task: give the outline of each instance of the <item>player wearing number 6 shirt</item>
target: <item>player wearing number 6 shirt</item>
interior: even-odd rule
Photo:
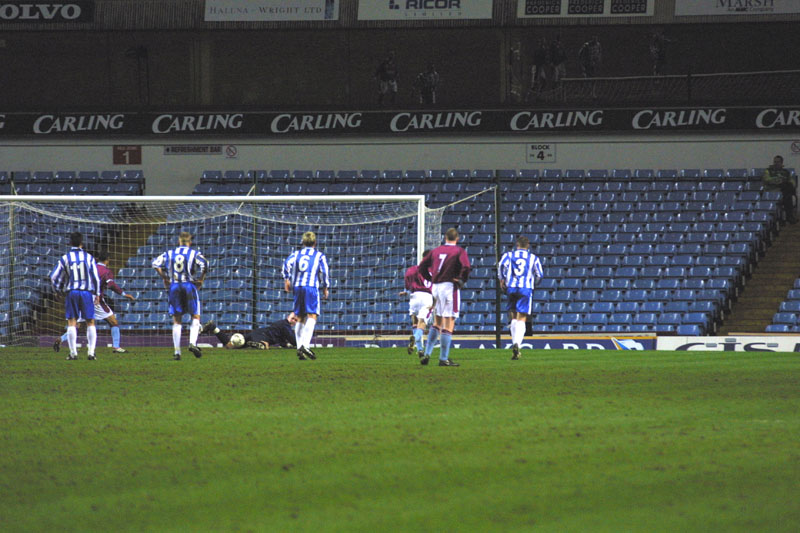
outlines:
[[[206,260],[200,252],[192,248],[192,235],[186,231],[179,233],[179,246],[166,252],[154,259],[152,265],[162,279],[169,292],[168,300],[169,304],[169,313],[173,318],[172,334],[175,353],[174,360],[180,360],[181,352],[182,316],[187,313],[191,315],[192,319],[189,336],[189,350],[198,358],[202,356],[202,352],[196,344],[201,328],[200,319],[201,307],[198,289],[202,286],[204,278],[208,271],[208,265]]]
[[[459,238],[458,231],[454,228],[449,228],[445,235],[445,244],[436,248],[427,255],[418,266],[419,273],[426,279],[433,282],[432,292],[434,300],[434,325],[430,329],[423,356],[420,360],[421,365],[427,365],[435,342],[441,335],[439,366],[460,366],[449,358],[449,354],[455,322],[459,315],[460,305],[460,290],[468,279],[471,269],[470,261],[465,250],[457,245]]]
[[[77,323],[79,318],[85,320],[87,327],[88,360],[94,360],[97,337],[95,322],[95,305],[100,303],[101,285],[96,262],[93,256],[82,249],[83,243],[82,233],[74,232],[70,234],[70,243],[72,247],[69,252],[62,256],[50,276],[52,284],[57,291],[63,291],[67,292],[65,303],[65,314],[68,326],[67,331],[67,337],[70,353],[67,360],[77,360]]]
[[[527,316],[531,313],[533,288],[544,275],[539,257],[529,251],[529,239],[524,236],[519,236],[516,241],[516,249],[505,253],[501,258],[498,264],[498,275],[501,288],[507,291],[508,299],[508,308],[510,319],[510,329],[512,341],[512,359],[516,360],[520,358],[520,347],[525,333]]]
[[[311,359],[316,359],[316,355],[311,348],[311,343],[315,326],[320,310],[320,298],[319,289],[322,288],[322,298],[328,298],[329,276],[329,270],[325,254],[316,249],[316,237],[313,232],[309,231],[303,234],[302,239],[303,248],[292,253],[285,261],[283,267],[283,275],[286,292],[293,292],[294,298],[293,312],[300,318],[295,325],[295,333],[297,344],[297,355],[300,360]]]

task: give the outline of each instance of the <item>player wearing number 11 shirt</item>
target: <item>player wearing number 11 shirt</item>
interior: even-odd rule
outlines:
[[[294,303],[293,312],[300,318],[294,326],[297,345],[297,355],[299,360],[316,359],[316,354],[310,349],[315,325],[320,311],[320,287],[322,291],[322,298],[328,298],[328,289],[330,285],[328,264],[325,254],[316,249],[316,237],[313,232],[309,231],[303,234],[302,239],[303,248],[292,253],[285,261],[283,267],[283,275],[286,292],[292,292],[294,296]]]
[[[527,316],[531,313],[533,288],[543,276],[543,270],[539,258],[529,250],[530,243],[528,238],[524,236],[519,236],[516,241],[516,249],[505,253],[498,264],[498,275],[501,288],[507,291],[508,299],[508,309],[511,321],[510,326],[512,341],[512,360],[520,359],[520,347],[525,333]]]
[[[189,335],[189,350],[198,358],[202,356],[202,352],[196,344],[201,328],[200,319],[201,307],[198,289],[202,286],[204,278],[208,271],[207,261],[201,253],[192,247],[192,235],[186,231],[179,233],[179,246],[166,252],[159,256],[153,261],[152,265],[162,279],[165,287],[169,290],[169,313],[173,318],[172,334],[175,353],[174,360],[181,360],[181,350],[182,318],[184,314],[190,314],[192,319]]]
[[[50,276],[52,284],[56,291],[66,291],[65,314],[68,326],[67,331],[67,337],[70,353],[67,360],[77,360],[77,325],[78,319],[86,320],[87,332],[88,360],[94,360],[97,337],[95,323],[95,304],[100,303],[101,283],[95,258],[89,253],[83,250],[83,235],[79,232],[72,232],[70,236],[71,249],[61,257]]]

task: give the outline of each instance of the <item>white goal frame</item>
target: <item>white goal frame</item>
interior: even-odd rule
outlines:
[[[161,204],[183,205],[202,204],[226,204],[225,209],[221,209],[220,215],[235,215],[259,217],[243,210],[240,214],[235,204],[241,204],[240,208],[246,204],[308,204],[316,202],[329,205],[334,204],[362,202],[366,204],[383,204],[406,203],[403,211],[394,213],[388,207],[382,220],[379,209],[365,212],[361,217],[356,212],[351,223],[344,217],[341,223],[328,221],[313,222],[295,218],[297,212],[293,211],[286,220],[287,225],[354,226],[365,224],[364,216],[370,218],[374,212],[374,220],[370,219],[369,223],[407,219],[416,221],[416,235],[407,241],[414,241],[417,263],[421,260],[426,243],[426,235],[430,241],[432,231],[441,232],[441,227],[427,229],[425,195],[314,195],[192,196],[107,196],[85,195],[0,195],[0,203],[8,212],[5,228],[0,233],[7,235],[8,243],[0,254],[7,256],[3,262],[8,268],[11,287],[20,287],[16,282],[11,269],[20,259],[11,256],[24,231],[14,218],[13,212],[21,207],[46,216],[62,220],[66,223],[93,224],[91,215],[77,208],[74,214],[60,210],[49,210],[47,206],[63,205],[102,204],[156,205]],[[169,210],[165,207],[162,212],[166,217],[166,221],[158,218],[137,219],[135,215],[127,220],[103,220],[103,210],[98,210],[96,224],[114,226],[146,224],[156,226],[163,224],[190,224],[206,218],[212,218],[217,215],[199,213],[196,219],[188,212],[185,219],[169,219]],[[52,260],[53,265],[58,259],[54,248]],[[433,222],[438,219],[435,215],[428,218]],[[43,228],[39,234],[47,233],[49,229]],[[66,252],[66,248],[58,251],[57,255]],[[28,345],[33,340],[20,341]],[[280,224],[280,219],[271,221]],[[45,280],[38,280],[42,283],[50,283]],[[10,295],[17,289],[11,288]],[[9,316],[15,315],[9,310]],[[316,215],[325,213],[309,213]]]

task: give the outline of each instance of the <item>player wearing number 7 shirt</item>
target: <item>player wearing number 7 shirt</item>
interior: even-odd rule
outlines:
[[[285,261],[283,267],[283,272],[285,291],[294,293],[294,303],[293,312],[300,318],[295,325],[295,333],[297,344],[297,355],[299,360],[316,359],[316,355],[311,348],[311,343],[316,322],[320,312],[320,287],[322,291],[322,298],[328,298],[328,289],[330,285],[328,264],[325,254],[316,249],[316,237],[313,232],[308,231],[303,234],[302,239],[303,248],[292,253]]]
[[[538,257],[529,251],[529,238],[520,235],[516,240],[516,249],[505,253],[501,258],[498,264],[498,275],[501,288],[507,291],[508,299],[508,309],[511,322],[509,326],[512,340],[512,360],[520,359],[520,347],[525,333],[527,316],[531,313],[533,288],[543,277],[542,265]]]
[[[427,255],[418,266],[418,270],[425,279],[433,282],[432,292],[434,300],[434,324],[430,329],[423,356],[420,360],[421,365],[427,365],[436,340],[440,337],[440,349],[439,366],[459,366],[456,362],[450,359],[449,355],[455,323],[459,315],[460,305],[460,292],[469,277],[471,266],[465,249],[458,246],[459,234],[455,228],[449,228],[445,234],[445,244],[436,248]]]
[[[202,285],[208,270],[207,261],[201,253],[192,247],[192,235],[186,231],[179,233],[179,246],[166,252],[159,256],[153,261],[152,265],[162,279],[168,291],[169,313],[173,318],[172,334],[175,360],[181,360],[181,350],[182,318],[184,314],[190,314],[192,319],[189,335],[189,350],[199,359],[203,354],[196,344],[201,328],[200,320],[201,306],[198,290]]]

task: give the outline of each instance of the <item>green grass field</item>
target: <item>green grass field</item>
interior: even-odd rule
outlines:
[[[97,361],[66,361],[53,351],[6,348],[0,352],[0,531],[21,531],[777,531],[800,531],[800,354],[696,352],[524,351],[522,361],[510,361],[507,350],[454,350],[460,368],[423,367],[401,349],[320,349],[318,361],[297,361],[292,351],[229,351],[207,348],[199,361],[186,352],[183,362],[172,362],[170,349],[137,350],[135,354],[113,355],[101,349]]]

